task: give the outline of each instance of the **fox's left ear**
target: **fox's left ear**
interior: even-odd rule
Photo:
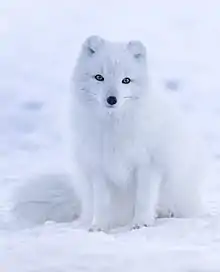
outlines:
[[[93,36],[88,37],[85,41],[83,45],[84,48],[89,56],[91,56],[95,54],[103,45],[104,43],[104,39],[101,38],[101,37],[93,35]]]
[[[145,59],[146,57],[146,48],[142,42],[138,41],[130,41],[127,45],[128,50],[133,54],[134,58],[139,59],[137,60]]]

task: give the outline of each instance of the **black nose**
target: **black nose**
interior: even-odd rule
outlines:
[[[114,96],[109,96],[107,99],[107,103],[112,106],[116,104],[117,102],[117,98]]]

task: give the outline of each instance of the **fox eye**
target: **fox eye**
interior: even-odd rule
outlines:
[[[127,77],[125,77],[122,81],[123,84],[129,84],[131,81],[131,79]]]
[[[102,75],[98,74],[94,76],[97,81],[104,81],[104,77]]]

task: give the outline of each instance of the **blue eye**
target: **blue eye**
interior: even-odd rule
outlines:
[[[129,84],[131,81],[131,79],[127,77],[125,77],[122,81],[123,84]]]
[[[98,81],[104,81],[104,77],[102,75],[98,74],[96,76],[95,74],[95,79]]]

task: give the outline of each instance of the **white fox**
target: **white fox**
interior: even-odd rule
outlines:
[[[127,43],[112,43],[97,36],[91,36],[84,43],[73,75],[73,113],[73,149],[75,168],[75,173],[77,173],[76,188],[81,200],[81,215],[77,223],[87,228],[106,230],[123,225],[129,225],[133,228],[153,225],[155,218],[160,214],[167,216],[185,217],[201,215],[202,209],[202,203],[200,197],[201,181],[204,175],[204,168],[200,153],[201,149],[196,138],[192,136],[192,132],[184,127],[181,115],[175,107],[167,102],[161,94],[151,89],[148,83],[146,51],[145,47],[140,41],[131,41]]]

